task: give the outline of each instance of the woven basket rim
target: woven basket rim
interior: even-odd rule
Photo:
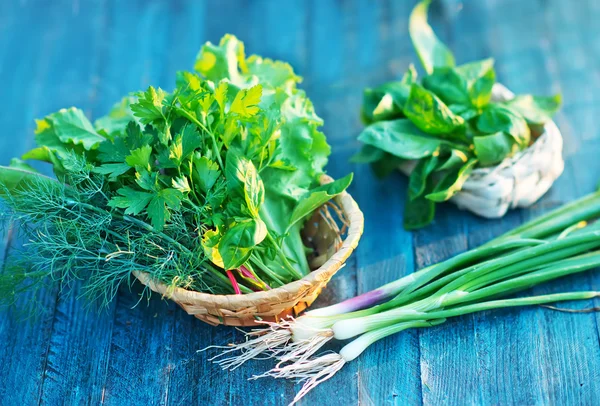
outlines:
[[[295,296],[302,290],[325,279],[329,279],[336,271],[340,269],[356,247],[363,231],[364,223],[364,217],[357,204],[350,194],[345,191],[336,198],[339,203],[349,223],[347,234],[340,247],[324,264],[301,279],[271,290],[244,294],[234,294],[222,295],[199,292],[185,289],[180,287],[170,288],[160,282],[151,279],[150,274],[140,271],[133,271],[134,275],[141,283],[162,294],[167,298],[177,302],[190,303],[203,302],[219,308],[232,309],[237,309],[259,304],[280,300],[282,296]],[[330,176],[323,174],[320,179],[321,185],[334,181]]]

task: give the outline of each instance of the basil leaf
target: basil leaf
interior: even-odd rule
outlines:
[[[312,190],[304,197],[299,201],[294,210],[289,221],[288,231],[297,223],[304,219],[325,203],[343,192],[351,184],[353,177],[352,173],[345,177],[324,185],[322,185]]]
[[[400,119],[396,120],[378,122],[370,125],[362,131],[358,138],[361,142],[378,148],[384,151],[403,159],[419,159],[430,155],[440,147],[446,141],[431,137],[420,130],[410,121],[406,119]]]
[[[435,170],[439,160],[438,155],[433,155],[429,157],[421,159],[417,164],[409,176],[408,197],[411,202],[416,199],[424,193],[429,175]]]
[[[504,103],[516,112],[522,115],[529,124],[543,124],[551,120],[553,115],[557,112],[561,105],[561,96],[557,95],[550,97],[540,97],[529,95],[520,95]]]
[[[493,85],[494,85],[496,77],[494,67],[494,60],[490,58],[487,59],[466,64],[457,67],[457,71],[460,76],[464,78],[467,84],[467,89],[469,98],[472,105],[477,108],[481,108],[488,104],[491,98]]]
[[[443,101],[448,104],[458,105],[466,109],[470,104],[470,99],[467,90],[467,84],[465,79],[459,75],[455,68],[444,67],[442,68],[437,68],[429,75],[423,78],[422,83],[425,88],[433,92]]]
[[[509,156],[513,155],[516,149],[518,149],[515,139],[501,131],[494,134],[474,137],[474,150],[481,166],[487,166],[497,164]]]
[[[403,225],[406,230],[414,230],[422,228],[428,225],[433,221],[435,213],[435,202],[424,197],[423,195],[413,200],[407,199],[404,210],[404,218]]]
[[[378,148],[367,144],[363,144],[360,151],[351,157],[350,162],[357,163],[371,163],[377,161],[385,157],[385,152]]]
[[[265,189],[262,181],[259,176],[255,166],[250,160],[244,157],[240,156],[232,150],[228,150],[225,167],[226,177],[229,192],[243,197],[251,215],[255,218],[259,216],[259,211],[261,206],[264,202]]]
[[[528,147],[531,137],[530,130],[524,118],[508,108],[497,105],[489,105],[478,118],[476,125],[478,130],[490,134],[500,132],[504,132],[512,136],[521,149]]]
[[[440,135],[446,135],[450,136],[450,134],[464,129],[465,121],[461,117],[454,114],[435,94],[416,84],[412,84],[409,97],[404,108],[404,114],[420,129],[426,133]]]
[[[450,67],[436,68],[433,73],[427,76],[423,80],[423,86],[427,89],[432,91],[443,101],[448,104],[456,104],[481,108],[488,104],[491,98],[492,92],[492,88],[495,82],[494,59],[486,59],[484,60],[465,64],[455,68]]]
[[[417,80],[418,74],[413,64],[411,63],[407,71],[403,76],[401,80],[401,83],[405,84],[410,85],[414,83],[417,83]]]
[[[435,67],[451,66],[455,65],[454,57],[449,49],[438,38],[433,31],[427,20],[427,13],[431,0],[427,0],[419,3],[413,10],[409,19],[409,33],[417,54],[424,68],[427,73],[432,73]]]
[[[408,98],[410,91],[410,85],[400,82],[390,82],[373,89],[366,88],[363,94],[363,98],[362,117],[366,124],[376,121],[387,120],[402,117],[402,109]]]
[[[388,153],[384,151],[384,157],[377,161],[371,163],[371,167],[376,177],[381,179],[386,177],[396,170],[403,163],[403,159]]]
[[[440,171],[452,169],[464,165],[468,160],[468,156],[463,151],[456,149],[452,149],[450,155],[442,164],[437,167],[436,171]]]
[[[437,183],[432,192],[426,195],[426,198],[435,202],[441,202],[449,200],[453,195],[460,191],[465,182],[468,178],[473,168],[478,162],[476,159],[471,159],[457,171],[450,171]]]

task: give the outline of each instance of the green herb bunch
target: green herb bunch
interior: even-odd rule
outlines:
[[[327,201],[347,188],[352,175],[323,186],[318,185],[330,152],[325,136],[318,129],[322,124],[307,96],[296,86],[301,80],[287,63],[252,56],[246,59],[242,42],[227,34],[218,46],[208,43],[201,49],[192,72],[178,72],[174,92],[151,88],[124,98],[112,111],[92,124],[78,108],[63,109],[38,121],[35,137],[38,146],[21,158],[52,163],[56,179],[43,176],[22,160],[14,159],[9,167],[0,167],[0,181],[6,221],[17,222],[27,241],[22,252],[15,254],[0,278],[0,288],[14,297],[18,292],[40,286],[48,279],[58,280],[65,286],[82,279],[85,294],[109,303],[119,285],[129,282],[134,271],[147,272],[153,279],[169,286],[221,294],[267,290],[301,278],[310,271],[300,233],[304,220]]]
[[[427,21],[427,13],[430,1],[423,1],[414,8],[409,21],[409,30],[413,45],[426,73],[419,82],[415,68],[411,65],[401,80],[387,83],[364,91],[362,117],[367,126],[358,137],[363,144],[362,150],[352,159],[356,162],[370,163],[378,176],[385,176],[397,168],[405,161],[416,161],[416,165],[410,175],[404,225],[408,230],[427,226],[434,218],[435,204],[449,199],[460,190],[474,168],[494,165],[528,147],[542,131],[544,125],[560,107],[561,96],[545,97],[520,95],[507,102],[492,101],[492,90],[496,78],[493,58],[456,66],[453,54],[436,36]]]

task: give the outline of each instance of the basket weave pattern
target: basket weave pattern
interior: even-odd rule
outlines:
[[[503,216],[509,208],[528,207],[537,201],[552,185],[561,174],[564,168],[564,162],[562,156],[563,141],[561,133],[554,122],[550,122],[544,125],[543,132],[530,147],[506,159],[496,166],[478,168],[474,169],[460,191],[454,195],[450,200],[460,208],[468,210],[483,217],[490,218],[498,218]],[[500,84],[494,84],[492,97],[494,101],[507,101],[514,97],[513,93]],[[417,162],[408,162],[400,167],[401,171],[408,175],[413,169]]]
[[[345,192],[335,198],[334,202],[328,203],[315,212],[312,218],[306,222],[303,231],[303,237],[306,243],[314,249],[315,254],[309,259],[311,266],[314,270],[302,279],[272,290],[241,295],[215,295],[178,288],[172,289],[161,283],[151,279],[149,274],[141,272],[133,272],[138,280],[152,290],[174,301],[188,313],[212,325],[250,326],[255,325],[257,320],[276,321],[285,316],[298,313],[310,306],[335,273],[342,268],[346,261],[358,244],[363,228],[363,215],[355,201]],[[332,182],[331,178],[325,175],[321,179],[322,184]],[[340,229],[333,216],[337,217],[343,225]]]

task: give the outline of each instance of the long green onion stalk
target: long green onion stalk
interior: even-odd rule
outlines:
[[[504,298],[545,282],[600,266],[600,222],[595,221],[600,215],[600,191],[568,204],[533,220],[479,247],[423,269],[369,292],[334,305],[308,312],[297,319],[289,319],[276,323],[267,323],[266,327],[249,333],[246,342],[233,346],[229,346],[213,359],[224,368],[235,369],[250,359],[265,356],[278,359],[275,368],[258,377],[292,378],[303,381],[304,385],[294,402],[320,383],[330,378],[346,363],[352,361],[371,345],[380,339],[410,328],[423,328],[443,323],[448,318],[485,310],[573,300],[586,300],[599,296],[600,292],[573,292],[514,298]],[[353,339],[338,352],[312,357],[324,344],[332,340],[344,340]]]

